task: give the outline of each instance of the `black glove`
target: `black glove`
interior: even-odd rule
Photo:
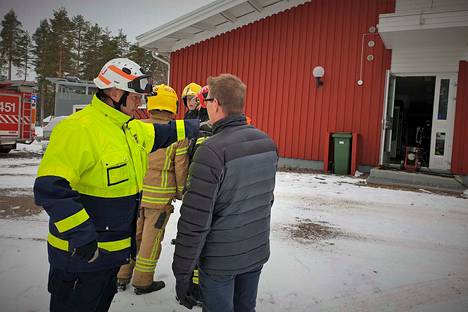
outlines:
[[[99,253],[97,242],[98,241],[94,240],[89,243],[83,246],[80,246],[74,249],[72,253],[72,257],[76,256],[89,263],[91,263],[95,261],[98,257]]]
[[[195,299],[192,297],[191,292],[192,285],[193,285],[190,279],[188,281],[182,280],[176,281],[176,292],[177,296],[176,298],[179,303],[180,304],[191,310],[197,303]]]

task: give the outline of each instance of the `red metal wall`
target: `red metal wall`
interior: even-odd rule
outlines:
[[[377,33],[366,36],[363,58],[363,86],[357,86],[360,70],[362,34],[367,33],[370,26],[378,24],[378,14],[394,12],[394,0],[313,0],[308,3],[175,52],[171,56],[171,83],[179,94],[187,83],[194,81],[204,84],[208,76],[228,72],[238,76],[247,84],[246,113],[257,127],[267,132],[277,142],[281,157],[323,161],[325,132],[346,131],[359,133],[358,164],[378,165],[380,147],[381,123],[386,69],[390,68],[391,51],[384,48],[383,43]],[[325,67],[324,85],[317,89],[312,73],[313,68],[318,65]],[[372,48],[367,46],[367,40],[374,40],[377,44]],[[371,63],[365,59],[368,54],[373,54],[375,58]]]
[[[456,174],[468,175],[468,122],[467,124],[468,116],[468,61],[460,61],[459,66],[458,83],[456,101],[456,107],[453,145],[452,156],[452,172]]]

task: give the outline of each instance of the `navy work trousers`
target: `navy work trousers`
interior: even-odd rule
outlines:
[[[83,272],[77,273],[67,272],[57,269],[51,267],[49,274],[48,289],[51,294],[50,307],[50,312],[86,312],[104,312],[108,311],[114,296],[117,291],[117,273],[120,267],[94,272]]]
[[[216,312],[220,311],[227,312],[255,312],[256,301],[258,285],[262,267],[262,266],[249,272],[236,275],[210,275],[199,269],[200,279],[200,288],[202,293],[203,303],[203,312]]]

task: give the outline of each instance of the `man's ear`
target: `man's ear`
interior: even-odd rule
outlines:
[[[222,109],[222,107],[218,101],[216,99],[216,112],[224,111]]]

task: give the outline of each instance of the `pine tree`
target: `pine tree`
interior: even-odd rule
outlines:
[[[20,61],[19,53],[18,48],[18,44],[21,39],[23,32],[21,23],[18,19],[14,11],[10,10],[4,17],[2,21],[2,29],[0,33],[0,55],[3,61],[7,68],[7,79],[12,80],[12,70],[13,66],[18,66]]]
[[[157,83],[162,84],[162,83],[166,84],[167,80],[168,66],[160,61],[153,58],[150,51],[146,51],[152,58],[151,74],[154,82]]]
[[[103,32],[101,38],[101,44],[100,51],[101,49],[100,55],[101,67],[108,61],[111,59],[119,57],[118,44],[117,40],[113,37],[112,36],[110,31],[106,28]]]
[[[61,77],[74,71],[73,64],[73,42],[74,36],[72,35],[73,29],[73,24],[69,17],[67,12],[63,7],[58,10],[53,12],[53,17],[50,21],[51,29],[51,35],[53,39],[51,43],[52,53],[54,55],[50,61],[54,63],[56,76]]]
[[[129,52],[130,53],[126,56],[141,66],[142,71],[147,74],[151,75],[154,84],[167,83],[167,66],[154,58],[150,51],[144,49],[134,44],[130,46]]]
[[[52,60],[53,56],[52,49],[52,34],[50,26],[49,21],[45,19],[41,21],[39,26],[36,30],[32,37],[34,42],[34,46],[32,50],[32,53],[34,57],[32,63],[39,79],[44,79],[50,76],[54,76],[54,65]]]
[[[6,67],[7,61],[6,63],[6,58],[3,57],[0,52],[0,81],[2,80],[6,80],[7,78],[5,74]]]
[[[101,48],[102,36],[103,30],[97,23],[88,29],[85,33],[83,38],[85,43],[83,47],[82,65],[80,74],[83,79],[90,80],[96,77],[97,74],[100,70],[103,64],[101,64]]]
[[[27,78],[28,72],[31,67],[31,39],[27,31],[23,31],[18,41],[18,55],[17,72],[17,76],[23,77],[26,82]]]
[[[3,42],[0,36],[0,82],[1,80],[5,80],[7,79],[6,75],[7,59],[3,54],[2,52],[3,48]]]
[[[115,40],[117,44],[117,53],[118,57],[125,57],[129,52],[129,47],[130,45],[127,39],[127,36],[124,34],[122,29],[119,29],[118,34],[118,35],[114,37]]]
[[[52,34],[49,22],[46,20],[41,20],[40,24],[33,35],[34,46],[32,50],[33,58],[32,63],[37,75],[37,83],[39,90],[39,99],[38,112],[41,117],[47,116],[53,112],[53,87],[47,82],[46,77],[55,77],[55,66],[53,60],[54,57],[51,46],[52,41]]]
[[[84,38],[85,34],[90,28],[90,23],[84,19],[83,15],[78,15],[72,18],[73,27],[74,43],[73,45],[74,49],[73,58],[74,64],[74,68],[73,75],[82,78],[83,53],[85,42]]]

